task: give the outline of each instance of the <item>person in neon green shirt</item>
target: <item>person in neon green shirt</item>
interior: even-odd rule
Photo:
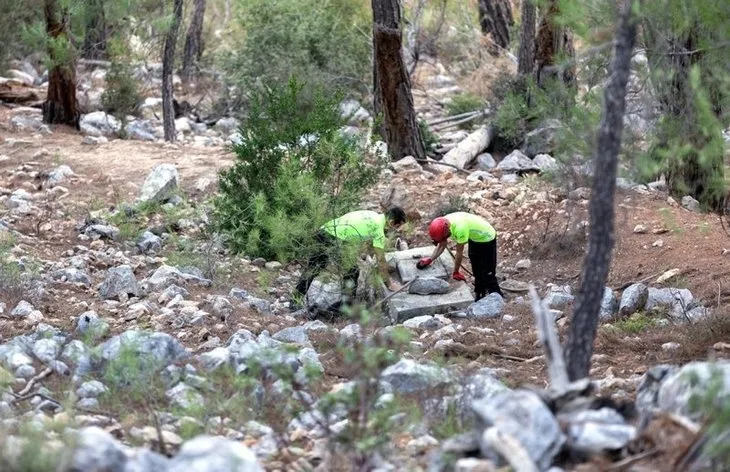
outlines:
[[[399,206],[390,209],[384,214],[366,210],[354,211],[332,220],[321,226],[315,238],[318,248],[310,258],[297,285],[296,291],[301,295],[305,295],[315,277],[326,267],[330,260],[332,251],[337,245],[337,240],[355,244],[371,242],[378,264],[380,274],[388,289],[394,291],[399,289],[398,285],[390,281],[388,267],[384,254],[386,226],[391,227],[397,227],[406,221],[406,214]],[[346,284],[356,288],[359,269],[356,265],[345,271],[343,279]]]
[[[420,269],[424,268],[433,263],[445,250],[450,235],[456,243],[455,266],[453,276],[454,280],[466,281],[465,277],[460,272],[464,247],[468,242],[469,248],[469,257],[473,270],[475,289],[475,297],[477,301],[490,293],[496,292],[503,296],[496,277],[497,248],[496,243],[496,232],[490,223],[480,216],[464,212],[456,212],[434,219],[429,226],[429,235],[437,246],[431,257],[427,257],[420,260],[416,266]]]

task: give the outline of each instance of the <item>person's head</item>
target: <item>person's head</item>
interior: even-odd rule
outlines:
[[[433,220],[430,224],[428,229],[429,235],[432,240],[435,244],[441,243],[447,239],[450,235],[450,225],[448,220],[444,217],[438,217]]]
[[[396,206],[389,209],[385,212],[387,224],[391,227],[398,227],[406,222],[406,215],[405,211],[401,208]]]

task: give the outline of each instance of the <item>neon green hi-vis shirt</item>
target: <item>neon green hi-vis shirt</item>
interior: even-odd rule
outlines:
[[[445,217],[449,222],[451,235],[457,244],[464,244],[471,240],[475,242],[490,242],[496,238],[496,232],[492,226],[483,218],[479,216],[464,212],[457,212],[446,215]]]
[[[385,215],[372,211],[362,210],[348,213],[340,217],[325,223],[321,228],[329,234],[341,240],[356,242],[362,242],[372,240],[372,244],[374,248],[384,249],[385,243]]]

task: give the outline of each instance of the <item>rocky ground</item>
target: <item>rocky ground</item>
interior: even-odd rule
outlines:
[[[87,471],[351,470],[370,456],[369,469],[488,471],[504,464],[504,435],[515,438],[541,470],[666,470],[693,442],[702,418],[688,408],[688,391],[703,391],[711,374],[708,359],[724,359],[729,353],[730,241],[719,219],[698,212],[696,202],[669,198],[661,181],[647,186],[620,180],[617,198],[617,245],[605,294],[591,377],[595,385],[591,403],[579,405],[549,390],[544,356],[525,288],[531,283],[539,289],[564,337],[585,250],[589,190],[578,179],[560,187],[539,176],[556,164],[538,141],[505,157],[480,154],[464,171],[404,159],[385,171],[363,206],[375,208],[386,200],[404,205],[413,221],[399,237],[410,246],[429,245],[424,231],[433,213],[448,206],[463,206],[490,219],[499,232],[499,276],[508,293],[505,302],[490,297],[460,313],[412,318],[395,327],[380,319],[314,319],[311,313],[288,305],[300,267],[232,255],[207,229],[210,196],[215,192],[217,170],[232,162],[224,144],[235,139],[236,122],[228,119],[210,128],[185,118],[178,120],[181,144],[161,144],[154,113],[127,126],[132,140],[114,139],[121,125],[99,111],[83,116],[81,133],[42,125],[37,109],[0,107],[0,389],[0,444],[10,462],[45,471],[43,460]],[[445,101],[459,89],[454,78],[432,74],[415,95],[422,116],[439,117]],[[458,147],[470,133],[444,130],[440,144],[443,151]],[[358,105],[349,103],[353,133],[367,118]],[[692,390],[685,372],[694,370],[703,382]],[[722,361],[716,366],[728,372],[730,364]],[[722,392],[730,391],[727,375]]]

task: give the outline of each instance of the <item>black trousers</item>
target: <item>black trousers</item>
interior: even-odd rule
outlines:
[[[333,236],[320,229],[315,236],[316,247],[304,268],[296,288],[297,293],[303,296],[306,294],[312,282],[333,259],[340,259],[338,256],[340,253],[339,241]],[[344,293],[354,296],[357,285],[357,281],[359,274],[359,268],[356,263],[353,267],[345,268],[343,276]],[[351,293],[348,293],[347,287],[351,287]]]
[[[489,242],[482,242],[468,241],[468,254],[471,264],[475,281],[475,300],[479,300],[487,295],[487,293],[498,293],[502,296],[504,296],[499,286],[496,276],[497,250],[496,238]]]

